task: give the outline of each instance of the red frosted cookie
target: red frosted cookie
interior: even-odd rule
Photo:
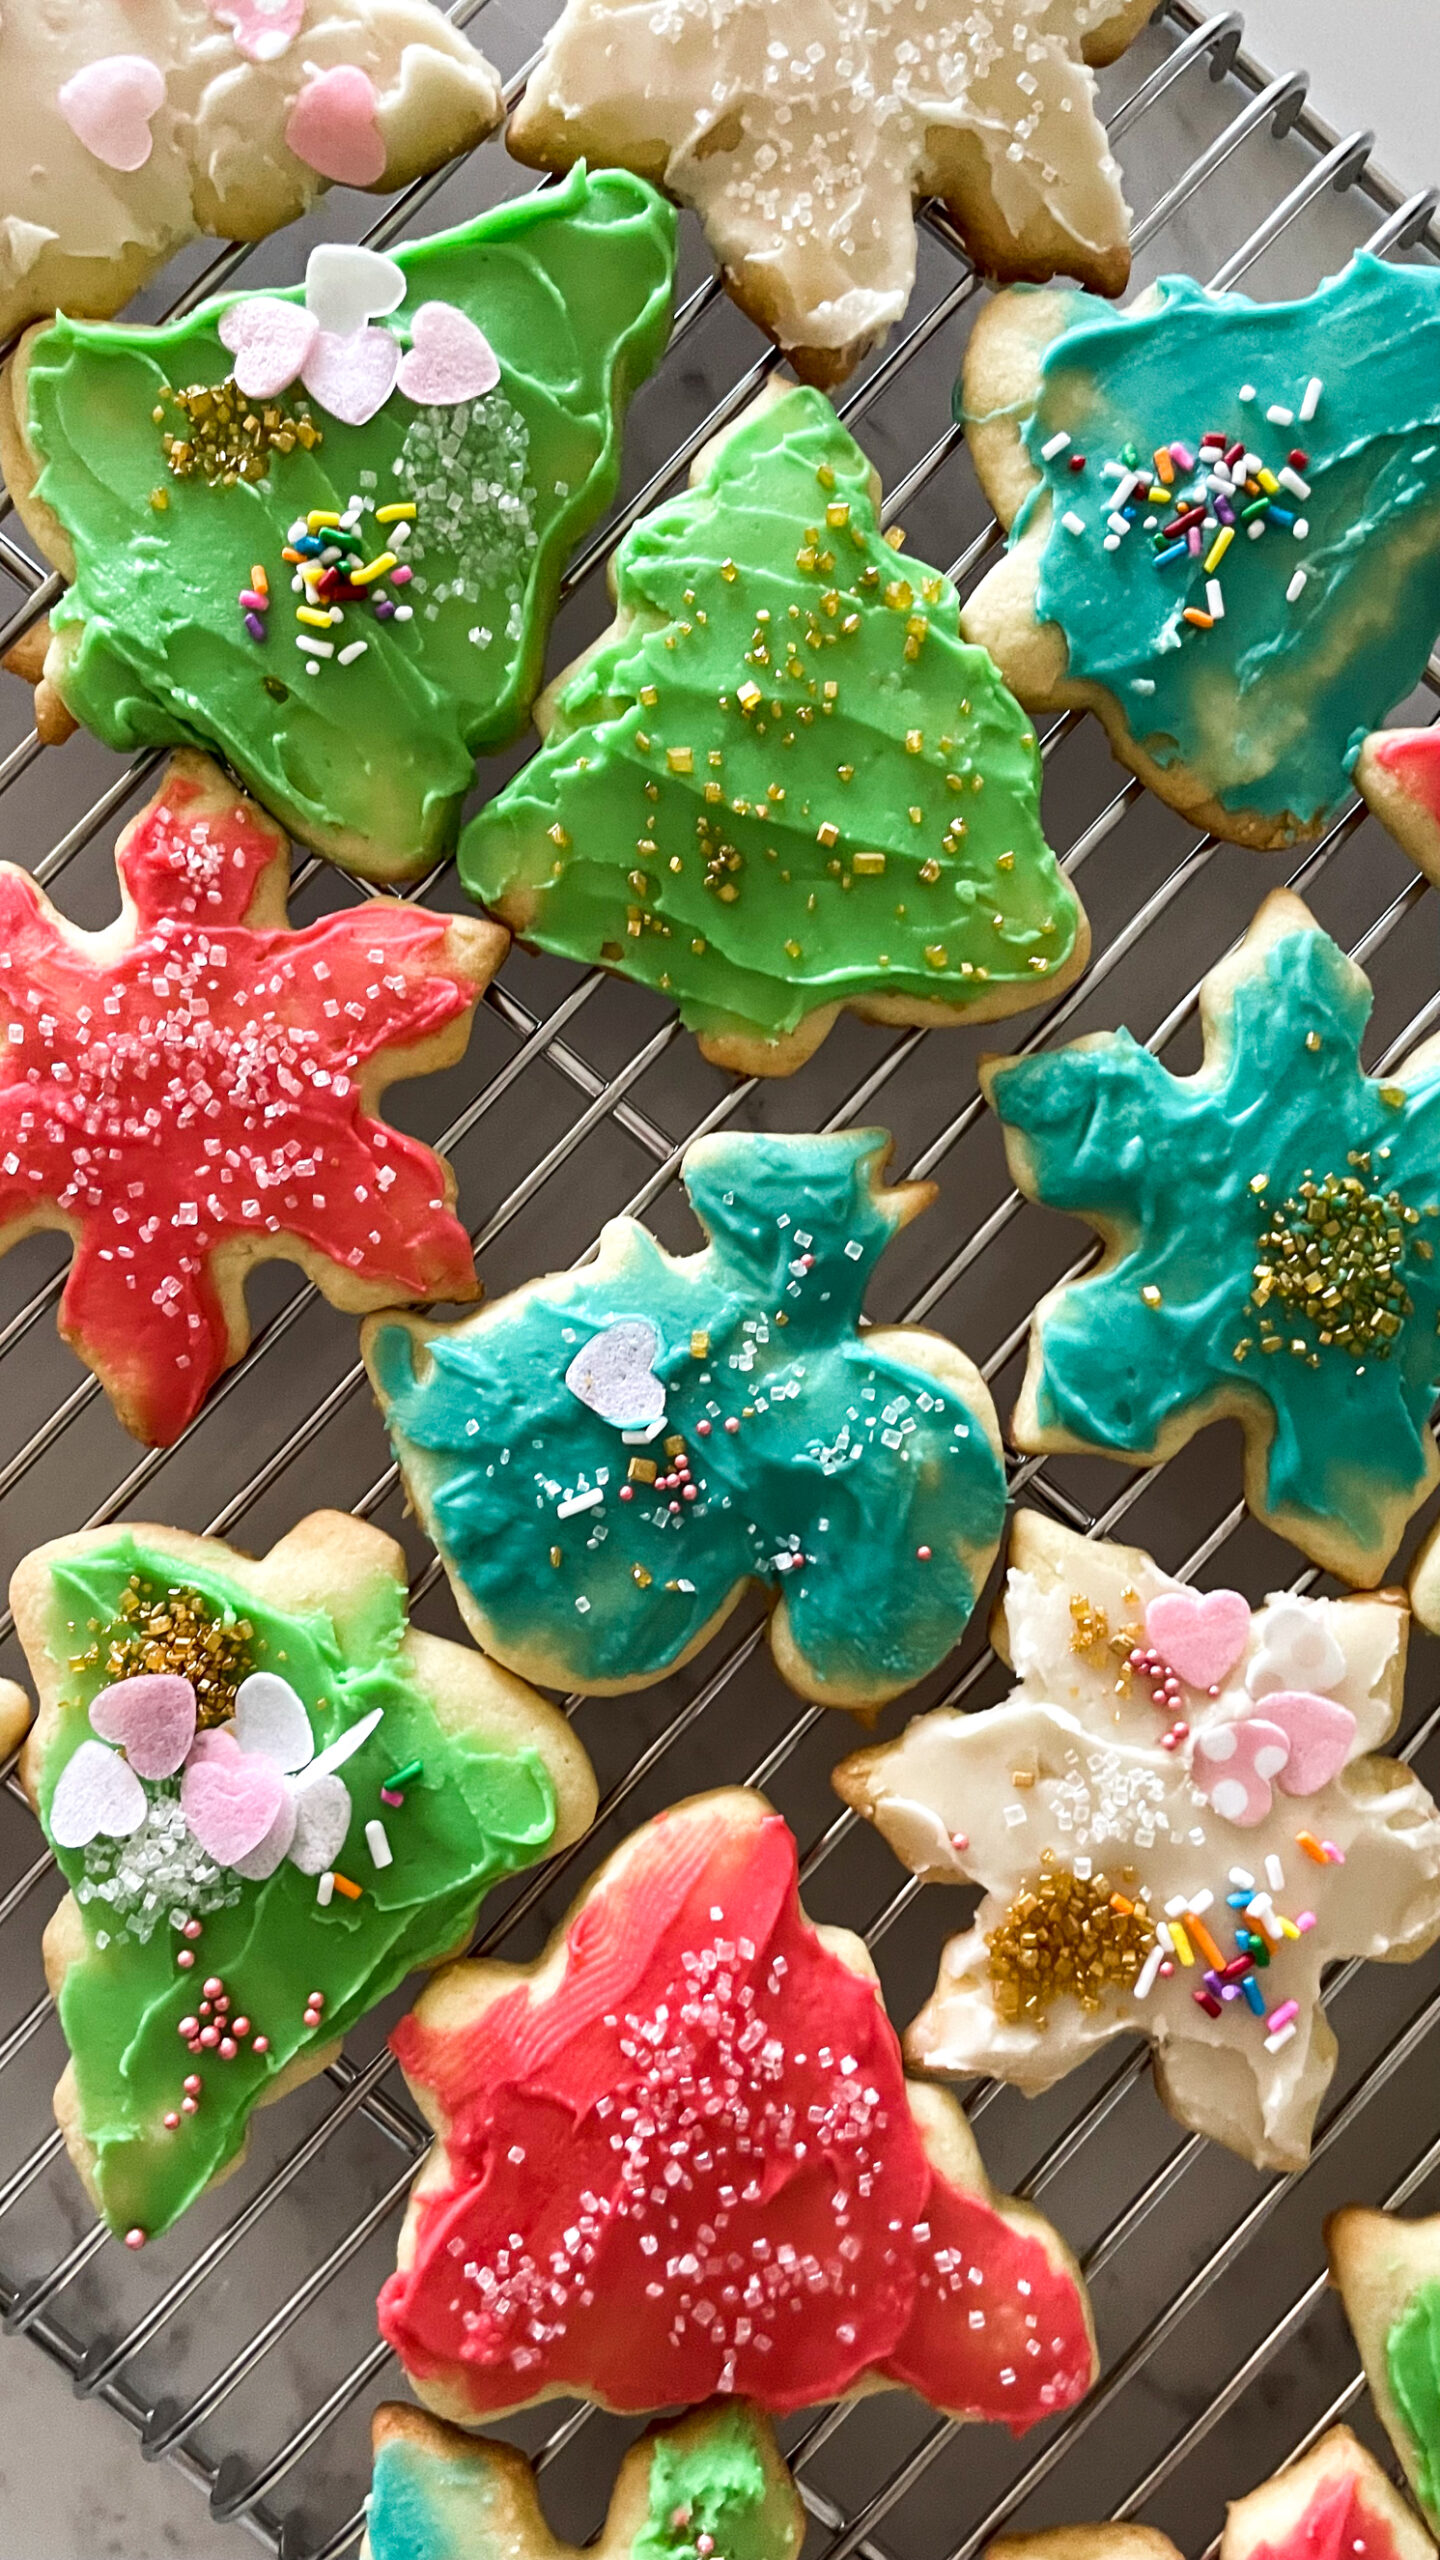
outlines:
[[[627,2412],[737,2392],[778,2413],[882,2383],[906,2384],[947,2412],[1024,2427],[1083,2396],[1095,2364],[1087,2301],[1075,2263],[1048,2222],[990,2188],[962,2111],[944,2091],[909,2084],[866,1950],[849,1932],[812,1926],[798,1903],[796,1842],[761,1795],[734,1788],[690,1800],[640,1829],[598,1873],[535,1968],[472,1961],[447,1968],[396,2031],[393,2047],[439,2139],[412,2196],[395,2273],[380,2295],[380,2324],[423,2401],[469,2425],[561,2393]]]
[[[1230,2505],[1218,2560],[1435,2560],[1435,2546],[1380,2468],[1347,2427],[1335,2426],[1309,2453]],[[1071,2526],[992,2542],[984,2560],[1181,2560],[1175,2545],[1160,2530],[1127,2522]]]
[[[253,1261],[279,1256],[298,1262],[332,1303],[359,1311],[409,1300],[472,1298],[477,1293],[468,1236],[453,1213],[454,1179],[440,1158],[374,1116],[388,1082],[450,1064],[463,1052],[475,1002],[508,947],[502,928],[377,900],[296,931],[287,926],[287,838],[204,757],[181,753],[116,847],[123,913],[98,934],[71,925],[26,872],[0,864],[0,1251],[38,1227],[64,1228],[75,1242],[59,1325],[137,1438],[169,1445],[250,1341],[244,1279]]]
[[[1400,729],[1375,731],[1365,739],[1354,769],[1355,783],[1375,815],[1429,878],[1440,882],[1440,727],[1425,729]]]

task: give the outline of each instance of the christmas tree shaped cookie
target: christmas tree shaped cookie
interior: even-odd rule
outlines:
[[[8,483],[33,535],[70,585],[54,613],[44,681],[70,713],[117,749],[196,741],[216,746],[292,835],[373,878],[421,873],[447,850],[477,751],[503,743],[527,718],[564,557],[614,492],[623,408],[663,348],[670,310],[674,215],[641,180],[576,170],[568,181],[388,256],[332,244],[312,252],[304,292],[220,298],[159,329],[59,321],[27,338],[10,369],[0,433]]]
[[[137,1524],[79,1533],[34,1551],[14,1575],[10,1603],[40,1699],[21,1774],[70,1889],[45,1930],[45,1965],[72,2058],[54,2097],[58,2122],[97,2212],[134,2247],[161,2231],[243,2156],[250,2113],[328,2066],[348,2030],[410,1972],[463,1949],[488,1887],[583,1832],[595,1809],[592,1774],[566,1723],[520,1682],[466,1649],[408,1627],[404,1555],[391,1539],[344,1514],[314,1513],[257,1563],[214,1540]]]
[[[690,1257],[672,1257],[633,1219],[608,1223],[593,1261],[529,1284],[452,1328],[377,1315],[364,1330],[364,1354],[414,1506],[435,1543],[475,1640],[530,1679],[602,1694],[648,1685],[683,1664],[729,1616],[752,1578],[774,1601],[770,1638],[780,1671],[805,1696],[843,1707],[870,1708],[924,1676],[959,1639],[996,1551],[1006,1504],[998,1427],[980,1372],[950,1341],[914,1326],[860,1328],[866,1285],[890,1238],[934,1196],[926,1184],[885,1187],[886,1133],[850,1130],[821,1136],[710,1135],[687,1151],[682,1176],[709,1243]]]
[[[378,2316],[418,2393],[439,2415],[473,2425],[561,2393],[622,2412],[741,2394],[778,2413],[885,2384],[905,2385],[957,2417],[1001,2421],[1017,2432],[1083,2397],[1095,2369],[1087,2301],[1075,2262],[1044,2217],[991,2188],[961,2108],[945,2092],[908,2083],[867,1950],[850,1932],[811,1924],[798,1902],[796,1841],[762,1796],[734,1788],[689,1800],[637,1831],[596,1875],[536,1966],[466,1963],[446,1969],[391,2039],[414,2094],[438,2136],[415,2189]]]
[[[26,872],[0,864],[0,1252],[39,1226],[64,1228],[75,1244],[59,1315],[61,1332],[98,1376],[127,1428],[156,1445],[174,1442],[250,1339],[244,1285],[256,1260],[278,1255],[299,1262],[332,1303],[359,1311],[401,1300],[474,1296],[473,1260],[448,1164],[377,1116],[388,1082],[449,1065],[463,1053],[476,1000],[507,948],[501,928],[378,898],[299,930],[287,924],[289,849],[283,834],[204,757],[179,754],[116,848],[123,913],[99,933],[73,927]]]
[[[804,2538],[803,2509],[767,2420],[742,2400],[695,2410],[676,2423],[649,2430],[624,2456],[600,2537],[586,2548],[595,2560],[756,2560],[795,2560]],[[582,2560],[575,2547],[557,2540],[544,2522],[531,2463],[509,2444],[475,2437],[406,2404],[386,2403],[373,2416],[374,2474],[362,2560],[541,2560]]]
[[[1039,828],[1040,765],[1033,731],[984,653],[959,639],[957,598],[947,579],[897,554],[878,529],[878,484],[865,456],[817,391],[771,393],[696,460],[691,489],[633,528],[612,564],[618,619],[598,644],[548,691],[536,712],[545,747],[464,833],[460,861],[465,884],[531,942],[578,960],[602,961],[675,998],[708,1057],[742,1072],[787,1073],[818,1047],[843,1005],[885,1023],[960,1023],[1011,1013],[1068,984],[1085,965],[1089,930]]]
[[[1353,2205],[1330,2217],[1326,2225],[1332,2283],[1340,2290],[1377,2410],[1428,2522],[1440,2530],[1440,2214],[1411,2221],[1394,2214]]]

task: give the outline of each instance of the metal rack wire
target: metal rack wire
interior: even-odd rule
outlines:
[[[1267,2179],[1170,2124],[1140,2052],[1093,2065],[1035,2103],[990,2083],[966,2092],[993,2175],[1046,2206],[1082,2254],[1097,2305],[1105,2375],[1088,2402],[1024,2444],[943,2421],[897,2393],[824,2411],[784,2431],[823,2560],[970,2560],[1002,2526],[1142,2513],[1198,2553],[1236,2495],[1345,2414],[1370,2428],[1352,2348],[1323,2286],[1320,2215],[1348,2197],[1423,2205],[1434,2185],[1440,1964],[1337,1969],[1324,1990],[1343,2054],[1307,2174]],[[284,2560],[341,2560],[361,2535],[369,2407],[400,2381],[373,2328],[373,2299],[425,2139],[383,2042],[400,2002],[364,2025],[330,2073],[258,2121],[247,2165],[137,2261],[92,2223],[48,2112],[63,2049],[38,1964],[39,1932],[60,1887],[9,1769],[0,1796],[0,2296],[7,2328],[25,2333],[208,2494],[213,2510]],[[693,1235],[675,1178],[685,1145],[718,1124],[802,1128],[883,1119],[907,1172],[940,1177],[940,1203],[893,1247],[871,1313],[938,1323],[978,1356],[1005,1411],[1035,1297],[1069,1265],[1075,1229],[1017,1199],[977,1092],[971,1034],[888,1033],[847,1020],[799,1076],[773,1087],[713,1074],[657,1002],[604,976],[516,953],[486,999],[466,1062],[400,1095],[396,1110],[454,1157],[489,1292],[584,1252],[602,1217],[629,1208],[678,1245]],[[265,1546],[315,1501],[339,1502],[406,1537],[421,1622],[458,1633],[442,1578],[413,1535],[355,1357],[353,1327],[281,1265],[257,1278],[255,1343],[173,1451],[138,1455],[52,1333],[65,1256],[41,1236],[0,1262],[0,1562],[77,1523],[153,1516]],[[1370,170],[1368,134],[1328,135],[1306,114],[1304,74],[1268,79],[1244,57],[1240,16],[1172,2],[1101,86],[1136,217],[1137,274],[1178,266],[1267,296],[1312,285],[1363,240],[1386,255],[1440,256],[1435,190],[1400,202]],[[967,1901],[919,1888],[827,1789],[850,1723],[782,1691],[752,1613],[676,1680],[634,1699],[567,1702],[602,1780],[601,1816],[590,1838],[488,1907],[481,1947],[529,1957],[590,1868],[632,1824],[692,1788],[741,1777],[768,1788],[802,1838],[811,1911],[867,1927],[897,2020],[912,2015]],[[1288,866],[1196,836],[1111,765],[1096,725],[1069,716],[1045,735],[1047,830],[1083,883],[1096,934],[1091,971],[1064,999],[1006,1029],[1026,1049],[1124,1018],[1177,1068],[1194,1061],[1198,980]],[[875,459],[918,553],[969,584],[999,547],[947,404],[978,282],[946,220],[929,209],[908,320],[838,404]],[[721,296],[696,238],[686,235],[679,320],[663,369],[631,411],[623,499],[569,571],[551,664],[561,665],[606,619],[601,567],[618,534],[657,499],[778,362]],[[1012,1490],[1091,1535],[1131,1534],[1181,1573],[1212,1566],[1252,1592],[1317,1582],[1242,1510],[1236,1434],[1222,1429],[1155,1471],[1012,1457]],[[41,755],[15,684],[0,696],[4,853],[24,861],[87,923],[114,912],[110,846],[159,759],[122,765],[86,738]],[[1439,1019],[1432,894],[1357,808],[1287,872],[1376,980],[1379,1063],[1398,1058]],[[541,2460],[556,2526],[581,2538],[596,2526],[627,2428],[594,2412],[550,2406],[505,2430]],[[359,199],[333,197],[304,228],[258,248],[192,253],[151,303],[181,310],[232,278],[291,277],[315,235],[360,235]],[[376,245],[453,220],[531,183],[496,142],[392,203],[362,234]],[[0,649],[55,598],[6,502],[0,508]],[[980,1612],[956,1661],[883,1721],[889,1731],[918,1705],[1002,1693]],[[484,41],[519,94],[550,0],[488,0]],[[1415,1651],[1403,1752],[1437,1783],[1437,1648]],[[374,892],[310,859],[294,875],[298,916]],[[443,907],[457,896],[447,868],[408,893]],[[1439,664],[1410,713],[1432,717]]]

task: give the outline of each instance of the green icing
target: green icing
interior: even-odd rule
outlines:
[[[1044,354],[1037,406],[1023,433],[1041,482],[1015,522],[1014,540],[1047,511],[1035,614],[1063,631],[1070,677],[1099,683],[1115,696],[1133,734],[1161,767],[1179,761],[1194,769],[1227,809],[1254,810],[1293,829],[1314,827],[1343,800],[1358,744],[1420,680],[1440,620],[1440,270],[1388,264],[1364,252],[1305,300],[1264,305],[1169,276],[1152,288],[1159,307],[1127,315],[1084,293],[1068,301],[1073,318]],[[1306,539],[1273,517],[1256,540],[1243,520],[1217,571],[1225,612],[1210,630],[1185,623],[1185,608],[1207,609],[1205,560],[1219,526],[1212,492],[1202,554],[1155,565],[1171,501],[1149,501],[1153,449],[1177,441],[1193,455],[1211,428],[1245,444],[1274,474],[1301,448],[1307,497],[1282,486],[1271,502],[1309,526]],[[1128,532],[1108,554],[1103,547],[1117,486],[1106,461],[1148,466]],[[1298,416],[1309,381],[1324,385],[1312,419]],[[1041,448],[1063,429],[1072,442],[1047,460]],[[1201,484],[1181,469],[1174,488],[1188,497]],[[1267,419],[1272,404],[1293,412],[1293,424]],[[1306,584],[1293,601],[1286,591],[1300,568]],[[1078,536],[1061,521],[1069,513],[1084,524]]]
[[[1420,2285],[1386,2339],[1387,2371],[1390,2389],[1404,2419],[1416,2458],[1415,2482],[1417,2494],[1432,2522],[1440,2521],[1440,2283],[1432,2281]]]
[[[415,309],[433,299],[454,304],[485,331],[502,368],[497,390],[460,408],[419,408],[396,389],[368,424],[350,428],[309,402],[322,442],[272,455],[263,478],[226,485],[168,474],[161,436],[186,426],[166,391],[222,382],[232,369],[217,323],[241,296],[222,297],[159,329],[57,320],[32,346],[27,380],[28,430],[42,464],[38,496],[56,515],[75,554],[75,582],[51,616],[69,646],[62,687],[70,709],[117,750],[185,742],[219,747],[254,792],[293,833],[381,874],[421,872],[448,848],[477,752],[500,745],[525,723],[564,557],[614,493],[621,412],[663,349],[670,311],[675,216],[652,189],[624,171],[587,175],[582,165],[558,186],[495,209],[456,230],[393,252],[407,279],[406,301],[385,325],[406,345]],[[293,520],[361,496],[367,509],[413,494],[420,508],[409,544],[411,621],[378,621],[369,603],[348,604],[332,645],[365,639],[364,656],[306,672],[283,547]],[[257,562],[268,570],[272,601],[264,642],[248,637],[237,601]],[[368,511],[359,527],[371,558],[387,539]],[[298,387],[275,406],[303,405]]]
[[[363,1887],[360,1898],[318,1905],[316,1879],[286,1861],[262,1884],[210,1867],[181,1826],[179,1847],[160,1827],[179,1795],[179,1779],[146,1786],[153,1813],[133,1842],[55,1851],[82,1912],[88,1949],[66,1972],[58,2010],[74,2065],[81,2129],[96,2153],[94,2173],[103,2216],[113,2230],[163,2231],[242,2147],[248,2114],[281,2069],[309,2047],[345,2033],[413,1969],[435,1963],[467,1938],[483,1893],[542,1854],[554,1833],[557,1805],[547,1764],[531,1749],[502,1755],[442,1726],[401,1650],[406,1628],[403,1587],[380,1578],[361,1620],[343,1645],[327,1616],[280,1613],[210,1569],[195,1573],[123,1531],[53,1569],[53,1656],[73,1666],[113,1624],[130,1575],[139,1572],[167,1588],[180,1581],[251,1623],[253,1667],[279,1672],[303,1699],[319,1749],[377,1706],[384,1719],[342,1770],[354,1810],[339,1869]],[[233,2060],[192,2056],[177,2030],[210,1973],[224,1979],[233,2009],[270,2041],[263,2056],[244,2043]],[[64,1766],[90,1734],[88,1707],[105,1683],[99,1668],[70,1668],[38,1782],[42,1824]],[[153,1847],[157,1859],[148,1906],[126,1893],[118,1906],[96,1887],[113,1883],[122,1848],[129,1876]],[[397,1810],[380,1805],[378,1789],[390,1773],[414,1758],[424,1763]],[[197,2071],[204,2082],[197,2110],[169,2132],[163,2115],[180,2107],[183,2077]],[[177,1969],[181,1919],[204,1913],[193,1971]],[[376,1869],[364,1839],[367,1819],[384,1819],[394,1863]],[[308,1993],[326,1995],[321,2027],[302,2024]]]
[[[698,1032],[778,1036],[818,1007],[877,996],[961,1007],[1008,989],[1013,1010],[1073,953],[1080,910],[1039,829],[1040,762],[1032,729],[983,652],[959,639],[957,597],[948,580],[898,555],[880,536],[867,459],[820,393],[800,388],[744,422],[713,457],[699,484],[640,521],[616,554],[617,628],[563,686],[545,747],[463,834],[459,861],[465,885],[545,949],[613,967],[678,999],[683,1021]]]
[[[408,1483],[450,1572],[471,1595],[500,1651],[533,1662],[539,1649],[575,1683],[624,1683],[663,1673],[734,1600],[747,1576],[784,1594],[794,1637],[817,1683],[878,1695],[911,1684],[947,1652],[965,1625],[1004,1516],[1004,1474],[983,1428],[952,1387],[893,1351],[878,1357],[857,1327],[868,1279],[897,1222],[899,1196],[873,1187],[884,1135],[865,1130],[836,1137],[711,1136],[689,1150],[683,1177],[710,1242],[702,1253],[674,1260],[633,1220],[609,1225],[597,1262],[535,1284],[427,1341],[419,1374],[411,1332],[377,1320],[366,1355]],[[662,1436],[637,1449],[565,1384],[570,1363],[611,1326],[642,1319],[659,1337],[652,1368],[667,1390]],[[667,1443],[679,1436],[698,1496],[626,1479],[631,1458],[668,1469]]]
[[[655,2437],[649,2478],[647,2518],[632,2547],[632,2560],[693,2560],[699,2535],[709,2535],[717,2560],[788,2560],[795,2541],[790,2516],[774,2512],[763,2437],[754,2414],[742,2404],[717,2411],[713,2419]]]
[[[1148,1455],[1167,1424],[1219,1396],[1250,1401],[1274,1427],[1264,1464],[1265,1505],[1305,1521],[1340,1523],[1355,1542],[1372,1549],[1388,1536],[1387,1506],[1419,1499],[1427,1480],[1428,1417],[1440,1384],[1440,1263],[1433,1254],[1440,1203],[1440,1059],[1381,1084],[1362,1074],[1358,1055],[1372,1000],[1365,978],[1320,930],[1285,932],[1244,970],[1203,1077],[1176,1078],[1125,1030],[999,1068],[990,1087],[997,1112],[1024,1145],[1028,1186],[1045,1205],[1084,1216],[1119,1247],[1111,1267],[1062,1288],[1040,1315],[1039,1420],[1114,1454]],[[1346,1313],[1317,1292],[1318,1314],[1297,1311],[1295,1258],[1353,1305],[1358,1284],[1370,1337],[1334,1336]],[[1302,1184],[1356,1183],[1339,1204],[1339,1237],[1317,1236]],[[1298,1239],[1294,1256],[1261,1243],[1281,1226]],[[1256,1273],[1265,1263],[1285,1281],[1269,1287]]]

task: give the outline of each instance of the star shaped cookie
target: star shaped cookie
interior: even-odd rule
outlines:
[[[903,313],[915,278],[914,202],[925,195],[941,199],[983,272],[1007,279],[1072,274],[1108,294],[1122,291],[1129,272],[1128,216],[1096,104],[1092,69],[1120,55],[1147,19],[1146,0],[995,0],[982,12],[952,0],[800,0],[569,0],[509,129],[510,148],[532,165],[566,170],[578,159],[633,168],[697,211],[733,297],[777,341],[802,379],[826,388],[843,377]]]
[[[622,2460],[603,2529],[586,2550],[597,2560],[727,2560],[796,2560],[806,2530],[800,2501],[766,2418],[744,2401],[733,2401],[695,2410],[676,2423],[648,2429]],[[360,2560],[480,2560],[481,2553],[502,2549],[516,2560],[582,2560],[576,2547],[555,2541],[540,2508],[535,2471],[521,2452],[505,2443],[468,2434],[406,2404],[384,2403],[372,2416],[373,2484]]]
[[[1302,2168],[1337,2049],[1318,1996],[1324,1967],[1342,1956],[1416,1957],[1440,1935],[1440,1812],[1405,1765],[1373,1756],[1398,1721],[1408,1621],[1401,1594],[1326,1601],[1277,1595],[1255,1610],[1235,1591],[1195,1592],[1167,1577],[1143,1551],[1080,1538],[1032,1511],[1017,1515],[997,1644],[1017,1676],[1004,1704],[973,1714],[944,1708],[915,1720],[897,1741],[852,1756],[835,1774],[840,1794],[881,1830],[907,1866],[930,1881],[981,1883],[986,1893],[972,1926],[945,1949],[935,1992],[906,2037],[911,2062],[941,2075],[995,2074],[1037,2095],[1116,2035],[1148,2037],[1160,2095],[1179,2120],[1272,2169]]]
[[[378,1118],[387,1083],[452,1064],[464,1051],[475,1003],[508,947],[501,927],[397,902],[371,901],[298,930],[287,925],[289,849],[284,835],[202,756],[180,754],[116,848],[123,912],[112,927],[89,933],[68,922],[28,873],[0,864],[0,1250],[39,1227],[65,1229],[75,1249],[59,1312],[60,1331],[97,1375],[129,1430],[158,1445],[174,1441],[249,1342],[245,1279],[254,1261],[278,1256],[298,1262],[334,1305],[362,1310],[406,1299],[471,1298],[476,1287],[467,1232],[453,1213],[454,1177],[432,1150]]]
[[[1440,1383],[1440,1044],[1430,1039],[1383,1079],[1366,1076],[1359,1055],[1372,1001],[1368,981],[1290,891],[1266,899],[1238,950],[1211,972],[1201,992],[1206,1054],[1198,1074],[1176,1078],[1125,1030],[1093,1035],[1050,1055],[984,1063],[981,1081],[1002,1122],[1013,1178],[1033,1199],[1084,1218],[1105,1244],[1099,1265],[1040,1300],[1013,1431],[1022,1449],[1092,1449],[1135,1460],[1163,1460],[1218,1416],[1236,1417],[1246,1436],[1245,1492],[1252,1511],[1328,1569],[1355,1583],[1375,1583],[1440,1469],[1428,1420]]]
[[[417,2392],[437,2413],[471,2426],[561,2393],[622,2412],[743,2394],[776,2414],[883,2384],[905,2385],[956,2416],[1026,2427],[1083,2397],[1095,2360],[1083,2283],[1063,2242],[1042,2216],[990,2187],[961,2109],[946,2093],[907,2084],[869,1955],[848,1931],[813,1926],[799,1905],[797,1843],[763,1796],[728,1788],[672,1808],[631,1836],[594,1878],[536,1966],[460,1963],[443,1973],[391,2039],[413,2093],[438,2138],[415,2188],[378,2318]]]

